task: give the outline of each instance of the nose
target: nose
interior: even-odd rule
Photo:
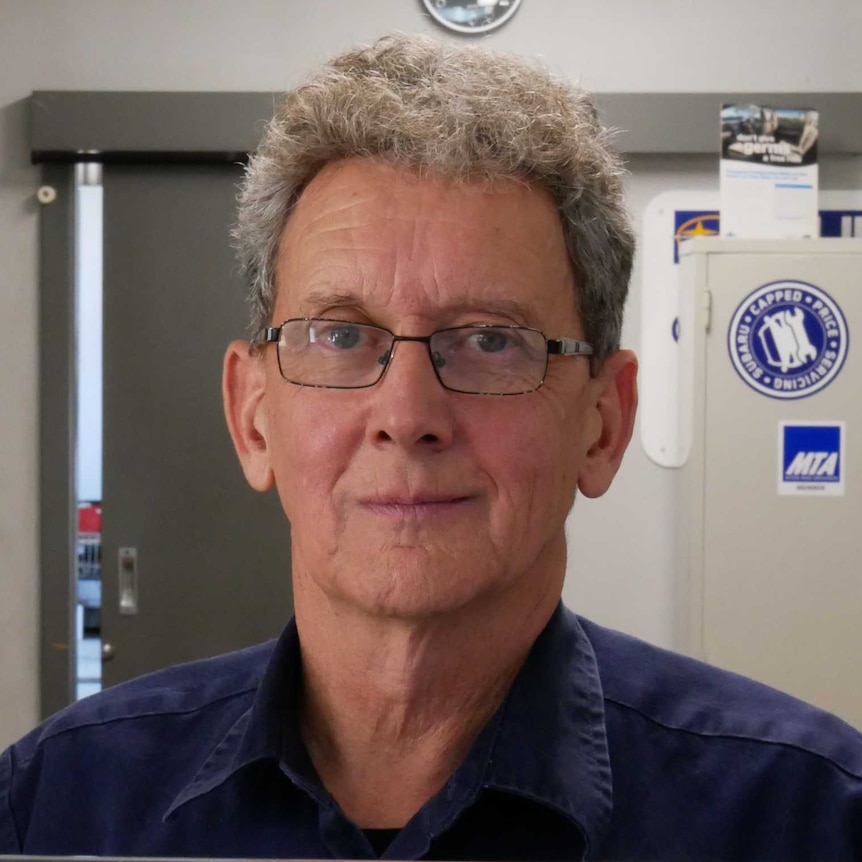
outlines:
[[[406,449],[418,448],[430,451],[442,450],[452,444],[454,429],[452,394],[443,388],[434,372],[427,344],[419,342],[399,341],[393,345],[393,351],[382,379],[371,390],[373,402],[367,431],[374,445],[396,445]]]

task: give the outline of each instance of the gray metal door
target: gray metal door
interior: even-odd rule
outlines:
[[[222,356],[230,339],[243,336],[247,318],[245,291],[238,278],[229,240],[240,170],[235,165],[106,165],[104,172],[104,402],[102,639],[112,657],[103,664],[104,686],[162,667],[246,646],[275,636],[291,614],[289,528],[275,494],[254,493],[246,484],[232,448],[222,411],[220,386]],[[126,578],[137,581],[137,596],[120,595],[120,551],[132,547],[136,556],[126,555]]]

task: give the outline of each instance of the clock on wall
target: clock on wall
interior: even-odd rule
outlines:
[[[433,18],[443,26],[456,32],[472,34],[484,33],[499,27],[511,18],[519,7],[521,0],[423,0],[425,6]]]

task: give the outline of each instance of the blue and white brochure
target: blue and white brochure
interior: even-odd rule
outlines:
[[[775,239],[815,237],[819,235],[817,146],[819,131],[819,115],[815,109],[790,109],[744,104],[731,104],[722,106],[721,118],[720,207],[722,236],[749,238]]]

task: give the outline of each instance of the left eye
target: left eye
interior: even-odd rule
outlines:
[[[481,330],[473,333],[470,337],[470,341],[476,348],[482,352],[489,353],[501,352],[507,347],[511,345],[512,341],[508,333],[497,330]]]

